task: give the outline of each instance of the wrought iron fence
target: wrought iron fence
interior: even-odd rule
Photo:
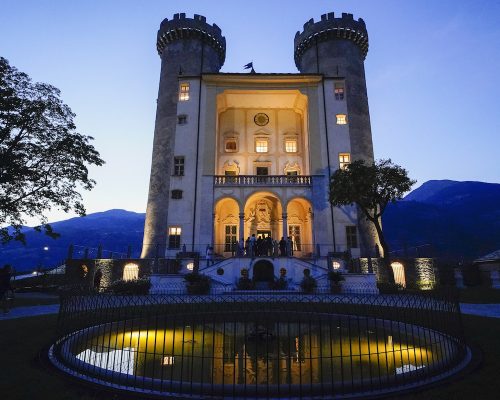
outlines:
[[[369,296],[353,295],[292,295],[272,296],[260,294],[245,295],[163,296],[118,296],[108,295],[68,296],[62,298],[56,342],[50,352],[51,359],[58,367],[75,376],[95,383],[142,393],[212,397],[298,397],[305,398],[317,396],[338,397],[398,390],[409,385],[429,382],[442,377],[465,361],[467,350],[462,334],[458,304],[455,297],[443,292],[416,294]]]

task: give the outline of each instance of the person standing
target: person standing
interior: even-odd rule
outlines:
[[[284,238],[283,236],[279,242],[280,255],[281,257],[285,257],[286,255],[286,250],[287,244]]]

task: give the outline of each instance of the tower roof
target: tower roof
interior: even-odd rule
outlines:
[[[226,42],[225,38],[222,34],[221,30],[216,24],[210,25],[206,22],[206,17],[194,13],[194,18],[187,18],[185,13],[174,14],[173,20],[164,19],[161,24],[157,36],[157,49],[160,56],[164,49],[168,44],[177,40],[196,38],[201,40],[215,49],[219,55],[220,65],[224,64],[226,52]]]
[[[323,41],[331,39],[343,39],[350,40],[359,46],[365,58],[368,51],[368,35],[365,23],[363,19],[354,20],[353,14],[343,13],[341,18],[336,18],[333,12],[321,15],[321,20],[315,23],[312,18],[304,24],[304,28],[303,32],[297,31],[294,40],[294,57],[297,68],[299,68],[299,63],[301,58],[305,51],[316,43],[316,41]]]

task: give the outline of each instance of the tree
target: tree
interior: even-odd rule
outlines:
[[[409,178],[406,170],[388,160],[379,160],[367,166],[362,159],[348,164],[345,169],[339,169],[331,176],[329,196],[330,203],[334,206],[342,206],[356,204],[362,212],[368,221],[372,223],[376,229],[379,241],[383,249],[384,258],[389,259],[389,247],[384,236],[381,225],[381,218],[388,204],[402,198],[405,193],[409,191],[416,181]]]
[[[32,82],[28,75],[9,65],[7,60],[0,56],[0,242],[6,243],[12,240],[19,240],[23,242],[25,238],[22,229],[27,217],[37,217],[40,223],[36,229],[54,237],[58,236],[48,224],[44,212],[53,209],[60,209],[66,212],[73,211],[80,215],[86,215],[79,189],[91,190],[96,182],[88,177],[88,166],[93,165],[100,166],[105,163],[90,142],[93,138],[76,132],[76,127],[73,120],[75,116],[71,110],[60,98],[60,91],[51,85]]]

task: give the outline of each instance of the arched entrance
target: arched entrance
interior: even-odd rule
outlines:
[[[282,207],[280,199],[275,194],[267,192],[258,192],[251,195],[246,201],[244,213],[245,222],[244,226],[245,230],[245,238],[255,235],[257,239],[260,235],[263,238],[269,236],[279,241],[282,235]]]
[[[314,253],[314,242],[312,232],[313,217],[311,204],[308,200],[301,198],[294,198],[287,203],[287,215],[288,219],[287,224],[287,236],[291,238],[292,242],[292,254],[297,257],[308,257]]]
[[[227,257],[235,254],[237,250],[239,238],[238,236],[239,230],[239,204],[234,198],[223,198],[217,202],[215,206],[214,231],[214,253],[223,255]]]
[[[252,278],[255,283],[255,287],[258,289],[269,289],[269,283],[274,282],[274,267],[271,261],[265,260],[259,260],[254,264],[253,269],[253,276]]]

